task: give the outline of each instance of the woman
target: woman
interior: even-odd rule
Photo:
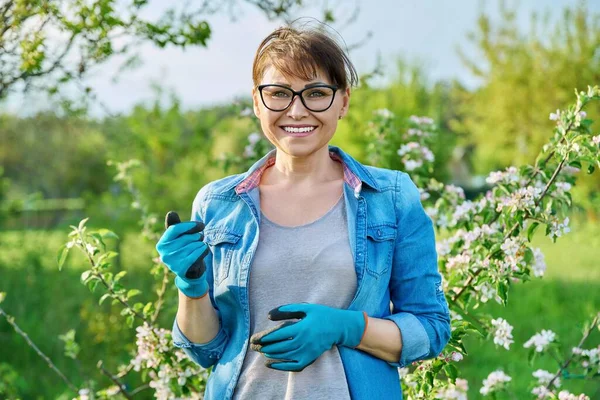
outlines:
[[[419,192],[406,173],[363,165],[337,147],[329,145],[339,121],[348,113],[351,89],[358,77],[349,59],[333,39],[319,30],[284,27],[273,32],[260,44],[253,64],[253,104],[265,137],[276,147],[245,172],[212,182],[201,189],[194,200],[191,221],[169,227],[156,246],[164,263],[178,275],[175,280],[179,291],[179,306],[173,329],[174,345],[183,348],[190,358],[205,368],[213,367],[205,392],[206,399],[400,399],[402,395],[397,368],[439,354],[450,337],[449,311],[440,283],[433,227],[420,202]],[[205,254],[206,272],[199,278],[185,278],[190,265]],[[193,233],[196,221],[206,224],[203,233]]]

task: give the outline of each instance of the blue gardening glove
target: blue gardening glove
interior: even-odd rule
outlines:
[[[158,242],[156,248],[163,263],[172,271],[176,274],[175,283],[179,290],[187,296],[193,298],[198,298],[204,296],[208,291],[208,286],[203,259],[209,252],[208,246],[203,242],[202,231],[205,225],[199,222],[190,221],[184,222],[176,223],[168,227]]]
[[[265,364],[268,368],[286,371],[301,371],[316,360],[319,356],[336,345],[342,345],[347,347],[354,348],[359,345],[367,326],[367,316],[365,312],[333,308],[319,304],[303,303],[295,303],[277,307],[269,312],[268,318],[273,321],[279,321],[289,319],[300,319],[296,322],[288,321],[267,330],[255,333],[250,339],[251,349],[261,352],[270,359]]]

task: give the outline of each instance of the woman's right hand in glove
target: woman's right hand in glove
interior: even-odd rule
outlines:
[[[158,242],[156,248],[160,256],[162,262],[172,271],[176,274],[175,283],[178,288],[182,293],[191,298],[199,298],[204,296],[208,291],[208,284],[206,278],[206,273],[203,259],[209,252],[208,246],[202,241],[202,231],[204,224],[192,221],[177,223],[168,227]],[[197,278],[187,271],[197,262],[203,267],[198,271],[195,265]]]

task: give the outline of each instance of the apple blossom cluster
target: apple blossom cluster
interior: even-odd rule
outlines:
[[[446,387],[439,389],[435,396],[435,399],[452,400],[467,400],[468,384],[467,380],[459,378],[457,378],[454,385],[451,383]]]
[[[170,399],[178,397],[172,391],[172,386],[175,381],[180,388],[186,385],[188,379],[193,376],[196,378],[201,377],[207,378],[207,371],[199,368],[188,360],[184,352],[180,349],[173,349],[170,333],[167,329],[151,327],[148,323],[145,322],[136,328],[136,337],[137,353],[135,358],[130,362],[135,371],[148,370],[148,376],[151,380],[149,386],[155,390],[155,397],[158,399]],[[193,393],[191,398],[200,399],[200,394]],[[168,362],[172,354],[174,363]]]
[[[506,384],[513,379],[502,371],[498,370],[489,374],[487,378],[483,380],[483,385],[480,390],[480,393],[485,396],[493,392],[497,392],[502,390],[506,388]]]
[[[543,330],[539,333],[537,333],[527,341],[524,345],[525,348],[534,348],[536,352],[542,352],[546,350],[550,345],[550,344],[555,342],[556,338],[556,334],[549,330]]]
[[[397,151],[397,153],[401,158],[406,170],[408,171],[412,171],[423,166],[424,162],[434,163],[434,156],[430,149],[422,145],[417,142],[410,142],[401,146]]]
[[[576,347],[572,349],[572,353],[575,355],[574,362],[580,365],[585,369],[592,373],[600,374],[600,345],[595,348],[589,349],[587,350]]]
[[[248,137],[248,142],[249,144],[245,146],[244,153],[243,153],[246,158],[251,158],[256,156],[256,154],[255,145],[259,142],[262,137],[258,132],[252,132]]]
[[[493,332],[494,336],[493,342],[497,345],[501,346],[508,350],[510,349],[510,345],[514,342],[512,334],[513,327],[505,320],[501,318],[492,319]]]

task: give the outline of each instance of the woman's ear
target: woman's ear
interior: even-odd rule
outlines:
[[[257,118],[260,118],[260,109],[259,105],[261,100],[259,99],[260,95],[257,89],[253,88],[252,92],[253,102],[253,107],[254,113]]]
[[[342,101],[343,101],[341,110],[340,111],[339,119],[340,119],[346,115],[348,111],[350,99],[351,91],[349,87],[347,87],[342,97]]]

